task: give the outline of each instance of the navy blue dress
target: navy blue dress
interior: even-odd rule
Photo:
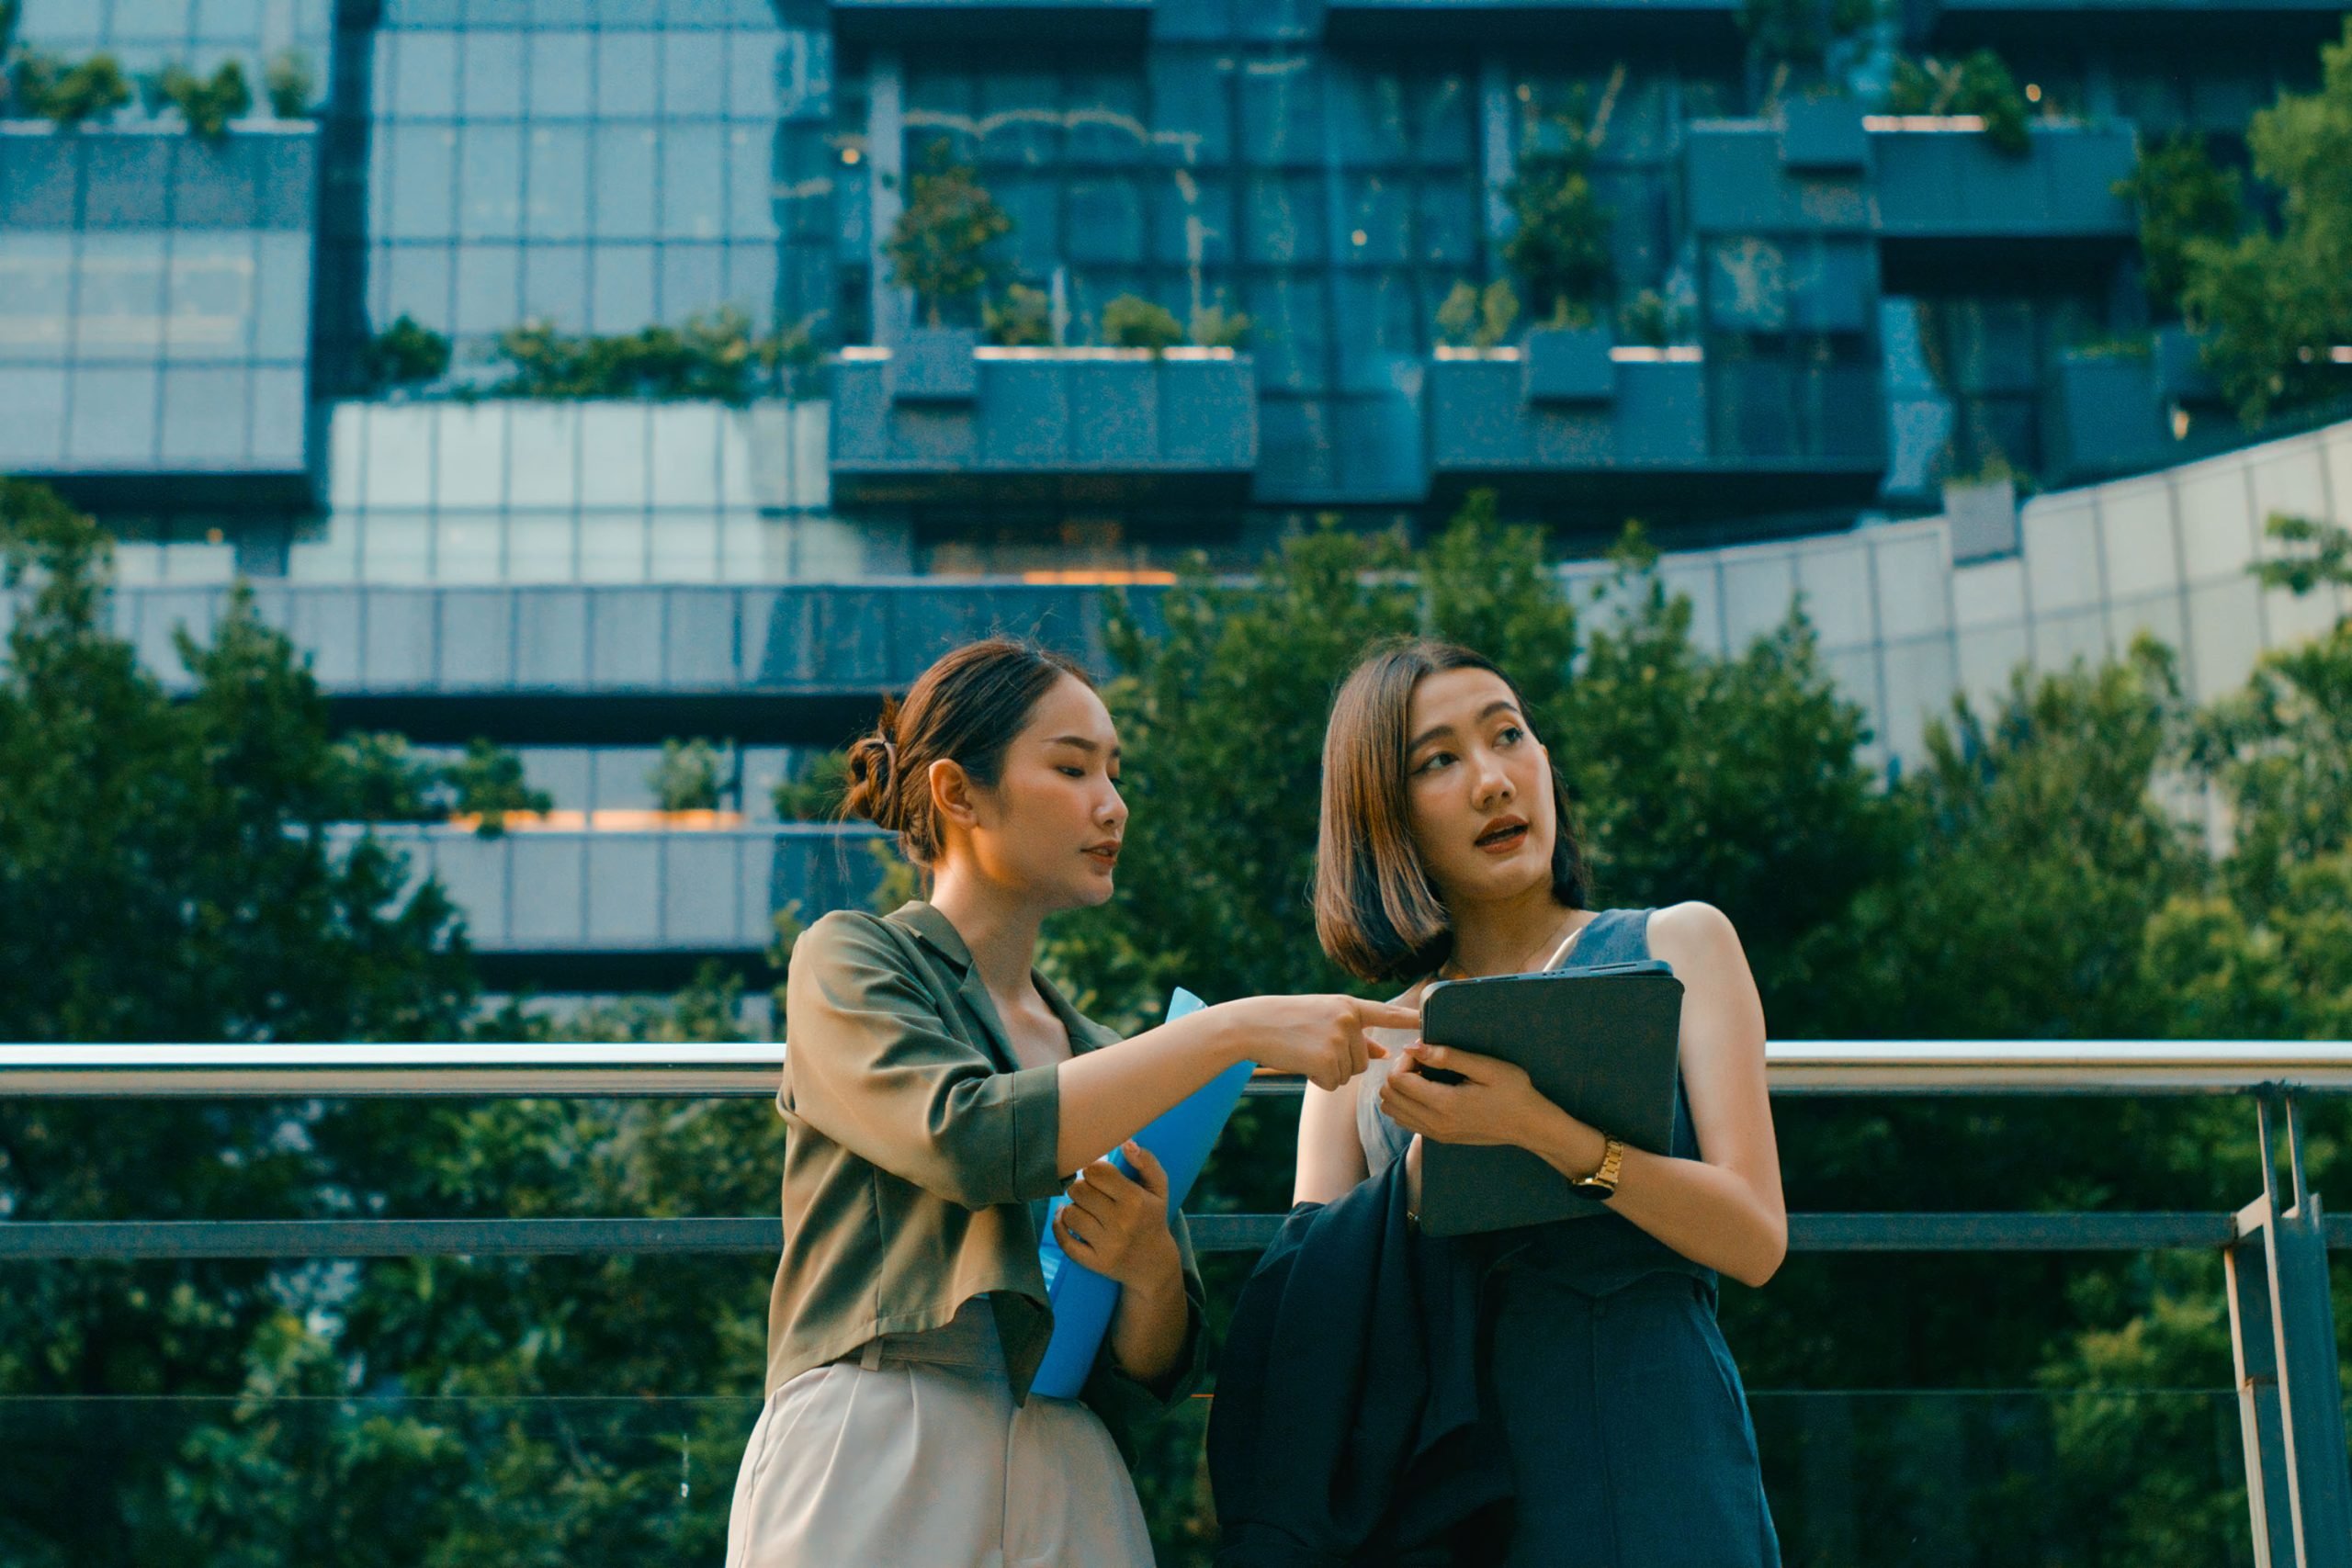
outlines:
[[[1495,1249],[1487,1393],[1503,1426],[1517,1500],[1506,1568],[1777,1568],[1781,1561],[1742,1385],[1716,1321],[1717,1276],[1612,1213],[1459,1242]],[[1601,911],[1572,946],[1563,969],[1648,959],[1647,909]],[[1402,1156],[1411,1137],[1380,1110],[1377,1076],[1367,1076],[1358,1092],[1358,1129],[1373,1175]],[[1672,1154],[1695,1159],[1701,1151],[1679,1086]]]

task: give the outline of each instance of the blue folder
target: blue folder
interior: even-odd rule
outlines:
[[[1069,1259],[1052,1235],[1051,1220],[1069,1201],[1055,1198],[1039,1249],[1054,1325],[1050,1341],[1032,1385],[1033,1392],[1052,1397],[1075,1398],[1086,1382],[1118,1300],[1118,1284]],[[1141,1130],[1135,1139],[1159,1160],[1168,1176],[1170,1216],[1180,1209],[1255,1068],[1246,1060],[1233,1066]],[[1181,987],[1172,996],[1166,1018],[1171,1022],[1203,1007],[1201,1000]],[[1135,1174],[1122,1152],[1108,1156],[1124,1174]]]

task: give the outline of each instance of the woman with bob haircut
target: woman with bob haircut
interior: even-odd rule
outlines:
[[[1515,1501],[1507,1564],[1731,1568],[1780,1562],[1741,1383],[1714,1319],[1719,1273],[1759,1287],[1785,1256],[1786,1219],[1767,1089],[1762,1009],[1737,934],[1725,916],[1702,902],[1654,909],[1594,909],[1564,786],[1515,684],[1485,657],[1446,643],[1415,639],[1375,647],[1338,693],[1327,731],[1315,908],[1320,942],[1334,960],[1365,979],[1413,982],[1397,1001],[1414,1006],[1430,981],[1661,958],[1685,987],[1672,1153],[1633,1150],[1540,1096],[1522,1069],[1495,1058],[1406,1039],[1359,1078],[1309,1088],[1299,1133],[1295,1201],[1327,1203],[1403,1159],[1410,1210],[1418,1211],[1420,1145],[1426,1140],[1527,1147],[1569,1179],[1603,1182],[1608,1213],[1451,1243],[1491,1249],[1483,1290],[1491,1325],[1479,1382],[1509,1453]]]
[[[1181,1220],[1170,1223],[1165,1172],[1131,1135],[1232,1064],[1250,1058],[1337,1090],[1378,1054],[1367,1027],[1416,1028],[1414,1010],[1338,996],[1264,997],[1222,1004],[1123,1042],[1074,1010],[1032,965],[1043,919],[1108,900],[1127,823],[1116,728],[1080,668],[1028,643],[990,638],[946,653],[850,752],[846,810],[897,832],[907,856],[929,874],[931,895],[884,918],[837,910],[810,926],[792,951],[786,982],[782,1258],[771,1296],[767,1398],[742,1461],[729,1521],[729,1568],[904,1564],[933,1568],[1148,1568],[1153,1554],[1120,1440],[1130,1422],[1184,1397],[1204,1362],[1203,1292]],[[1052,1222],[1067,1256],[1123,1287],[1109,1331],[1079,1401],[1030,1393],[1053,1325],[1038,1249],[1047,1204],[1065,1186],[1071,1201]],[[1124,1147],[1133,1179],[1106,1158]]]

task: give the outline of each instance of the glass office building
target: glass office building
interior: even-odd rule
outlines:
[[[174,625],[208,623],[238,575],[313,657],[343,719],[451,746],[482,734],[518,749],[561,824],[491,848],[419,829],[417,862],[441,874],[514,972],[754,952],[767,908],[853,898],[872,874],[860,847],[776,825],[766,787],[953,638],[1008,624],[1099,649],[1098,591],[1028,578],[1148,576],[1197,550],[1232,568],[1314,520],[1430,529],[1480,487],[1553,531],[1572,575],[1632,515],[1648,521],[1706,638],[1732,648],[1804,595],[1839,680],[1871,716],[1882,761],[1917,753],[1923,715],[2031,660],[2052,664],[2155,630],[2211,691],[2334,606],[2261,593],[2244,574],[2267,509],[2352,516],[2345,433],[2326,430],[2235,449],[2176,330],[2137,355],[2100,349],[2149,331],[2132,212],[2112,189],[2146,140],[2193,130],[2231,159],[2254,109],[2312,79],[2336,12],[2288,0],[2201,6],[1936,0],[1894,8],[1852,62],[1854,96],[1783,103],[1724,0],[26,0],[17,43],[64,64],[108,54],[129,76],[239,65],[252,102],[209,127],[152,93],[69,127],[0,102],[0,470],[55,481],[122,539],[119,615],[163,669]],[[1506,276],[1514,175],[1563,147],[1581,124],[1607,276],[1594,331],[1466,334],[1440,318],[1455,289]],[[977,300],[933,312],[894,283],[887,246],[921,173],[961,164],[1010,218],[990,302],[1034,288],[1039,320],[1019,347],[976,341]],[[1886,117],[1869,106],[1892,51],[1959,53],[1997,46],[2037,107],[2023,151],[2002,152],[1972,122]],[[562,382],[547,355],[646,339],[659,328],[738,366],[719,388]],[[730,743],[728,807],[710,822],[655,821],[647,777],[663,739],[700,733]],[[1154,355],[1106,345],[1105,310],[1133,295],[1213,340]],[[1943,483],[2006,462],[2041,487],[2023,510],[1944,516]]]

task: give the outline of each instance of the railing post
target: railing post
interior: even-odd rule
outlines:
[[[2256,1106],[2264,1193],[2237,1214],[2236,1235],[2225,1256],[2234,1361],[2238,1384],[2256,1568],[2352,1568],[2352,1477],[2347,1460],[2322,1205],[2305,1183],[2300,1115],[2290,1095],[2266,1090]],[[2282,1207],[2276,1174],[2275,1132],[2284,1113],[2295,1202]]]

